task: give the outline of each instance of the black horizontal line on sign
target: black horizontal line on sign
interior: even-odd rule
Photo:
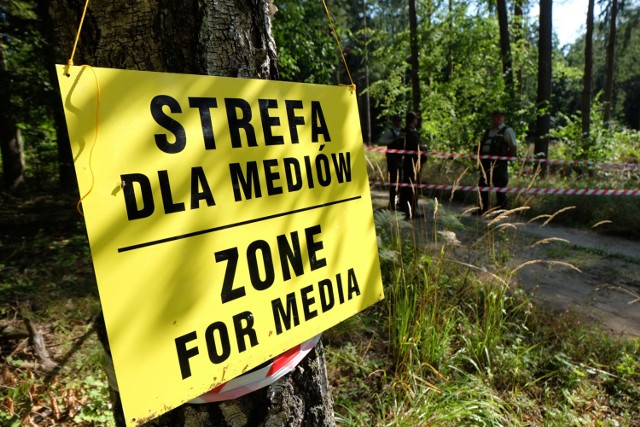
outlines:
[[[142,248],[179,240],[219,231],[236,227],[273,219],[312,210],[352,201],[362,198],[359,196],[355,196],[346,199],[338,200],[317,205],[288,211],[244,221],[224,225],[207,229],[161,239],[118,248],[119,253],[130,251]]]

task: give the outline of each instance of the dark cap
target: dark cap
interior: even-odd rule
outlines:
[[[415,119],[419,119],[419,117],[415,112],[411,111],[407,113],[406,118],[407,121]]]
[[[494,110],[493,112],[492,110],[491,116],[501,115],[505,115],[507,113],[503,110]]]
[[[395,114],[391,116],[392,121],[402,120],[400,119],[402,119],[400,115],[399,114]]]

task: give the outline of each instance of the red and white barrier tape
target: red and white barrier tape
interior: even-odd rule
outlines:
[[[500,192],[522,194],[557,195],[572,195],[595,196],[640,196],[640,190],[594,189],[564,189],[542,188],[520,188],[498,187],[459,186],[451,185],[427,184],[396,183],[392,184],[381,182],[369,182],[373,186],[383,186],[387,187],[391,185],[401,187],[408,187],[433,190],[454,191],[483,191],[495,193]]]
[[[292,348],[273,359],[268,363],[230,380],[227,382],[189,401],[190,404],[201,404],[235,399],[269,385],[273,383],[286,374],[292,371],[316,345],[320,341],[321,334],[320,334]]]
[[[618,163],[604,162],[584,161],[570,160],[548,159],[529,157],[514,157],[506,156],[480,155],[479,159],[502,160],[524,162],[532,162],[554,164],[570,164],[577,165],[613,167],[624,168],[636,168],[640,167],[640,163]],[[474,154],[448,153],[432,151],[421,151],[394,149],[388,149],[384,147],[365,147],[365,151],[379,152],[397,154],[420,154],[424,156],[431,157],[454,159],[465,158],[475,159],[479,157]]]

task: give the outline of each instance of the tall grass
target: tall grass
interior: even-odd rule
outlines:
[[[325,334],[330,369],[351,373],[350,380],[333,382],[339,425],[344,426],[436,426],[631,425],[640,423],[640,415],[634,402],[640,397],[640,346],[637,341],[613,340],[592,329],[573,323],[572,317],[552,316],[537,309],[526,295],[511,284],[511,268],[502,268],[498,259],[504,250],[500,246],[513,243],[505,237],[506,229],[492,227],[479,234],[479,245],[496,245],[492,250],[496,274],[485,268],[454,260],[453,249],[445,242],[433,245],[440,223],[437,218],[430,218],[423,223],[411,225],[392,212],[381,210],[375,214],[386,299],[349,323],[350,341],[367,342],[366,348],[346,344],[336,337],[345,330],[333,330]]]

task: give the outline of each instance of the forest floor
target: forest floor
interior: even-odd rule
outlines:
[[[494,221],[495,216],[477,216],[468,211],[474,207],[456,202],[444,202],[438,208],[438,216],[454,215],[463,225],[443,227],[439,221],[436,231],[448,245],[448,250],[457,259],[486,270],[494,270],[496,257],[504,261],[503,268],[511,278],[511,283],[531,295],[533,302],[554,313],[566,312],[573,315],[581,322],[596,324],[613,335],[634,338],[640,337],[640,242],[600,234],[595,231],[544,223],[546,218],[531,222],[516,213],[502,220]],[[420,198],[419,211],[426,217],[426,221],[417,220],[418,228],[428,228],[422,235],[428,240],[433,241],[433,222],[434,204]],[[487,236],[497,229],[501,230],[502,245],[486,246]],[[387,196],[385,192],[372,191],[373,204],[380,206],[386,203]],[[486,243],[477,244],[481,240]]]

